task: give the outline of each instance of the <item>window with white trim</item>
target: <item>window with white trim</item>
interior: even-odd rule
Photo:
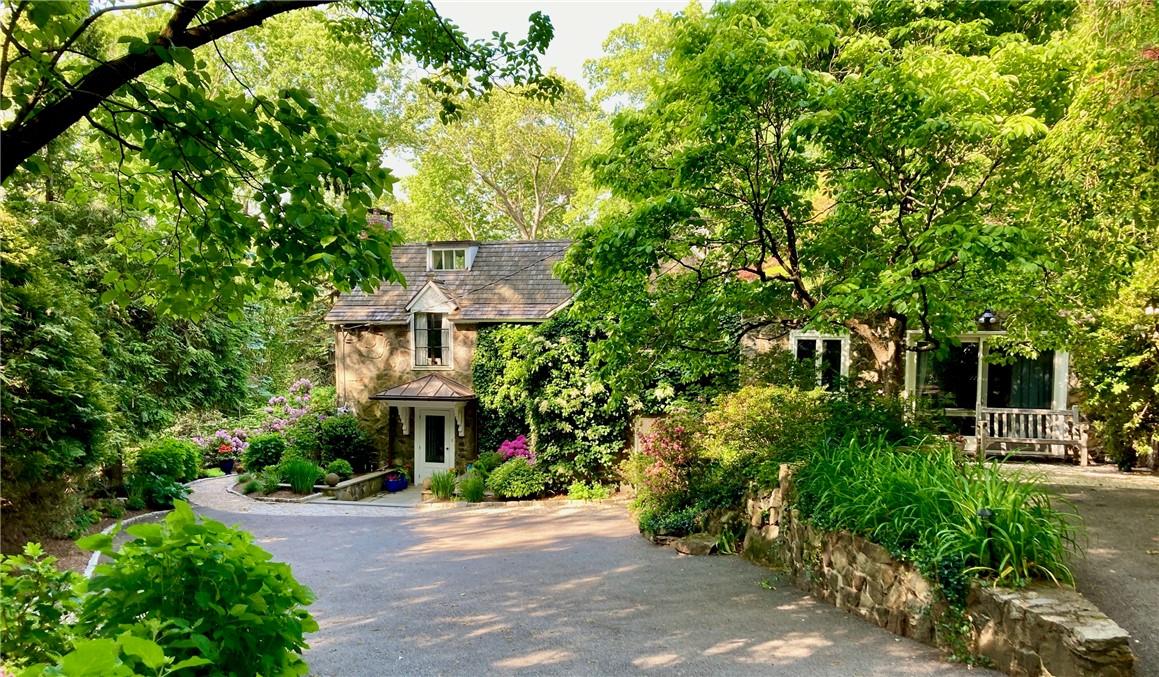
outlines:
[[[848,376],[849,358],[849,336],[827,335],[805,332],[793,332],[790,336],[790,350],[798,361],[813,362],[817,376],[817,384],[824,389],[831,391],[839,387],[842,379]]]
[[[467,267],[467,250],[464,248],[450,248],[446,249],[431,249],[429,253],[430,258],[429,265],[430,270],[444,270],[448,271],[465,270]]]
[[[451,326],[446,314],[440,313],[421,313],[414,313],[413,324],[414,366],[419,367],[427,367],[452,366],[452,357]]]

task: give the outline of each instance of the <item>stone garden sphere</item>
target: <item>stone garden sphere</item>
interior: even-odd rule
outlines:
[[[340,481],[340,477],[335,473],[330,473],[325,476],[325,481],[327,485],[332,487],[337,485]]]

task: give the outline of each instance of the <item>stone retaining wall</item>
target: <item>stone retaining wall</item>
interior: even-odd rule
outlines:
[[[333,487],[325,486],[319,487],[323,494],[332,499],[344,501],[357,501],[374,495],[382,491],[386,470],[362,475],[339,483]]]
[[[742,554],[751,561],[785,570],[797,585],[823,600],[890,631],[929,644],[939,644],[937,625],[948,609],[925,578],[912,565],[895,560],[885,548],[851,533],[824,533],[799,520],[785,497],[791,495],[791,471],[782,465],[778,489],[747,498],[745,511],[749,522]],[[1134,673],[1128,634],[1076,591],[1042,584],[1021,591],[973,584],[965,610],[970,630],[965,639],[969,653],[986,658],[997,668],[1013,675],[1052,675],[1056,677],[1086,675],[1128,676]]]

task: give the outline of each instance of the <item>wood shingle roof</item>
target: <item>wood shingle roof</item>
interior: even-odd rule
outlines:
[[[324,320],[332,324],[400,324],[408,322],[407,304],[432,280],[458,308],[449,318],[456,322],[543,320],[572,297],[572,291],[552,274],[552,268],[563,256],[570,244],[568,240],[538,240],[467,243],[463,245],[479,247],[470,270],[450,271],[427,271],[427,246],[445,247],[445,243],[436,243],[396,246],[392,253],[393,262],[408,283],[406,287],[396,284],[383,284],[374,294],[357,291],[341,294]]]

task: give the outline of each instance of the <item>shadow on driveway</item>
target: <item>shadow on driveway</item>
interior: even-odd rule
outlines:
[[[1075,469],[1051,469],[1046,470],[1045,480],[1055,493],[1071,503],[1083,520],[1085,554],[1072,562],[1078,590],[1131,634],[1132,649],[1138,658],[1137,675],[1159,675],[1159,478],[1117,477],[1110,473],[1081,473]]]
[[[202,511],[205,515],[244,527],[278,559],[291,563],[296,577],[315,591],[318,600],[311,608],[322,629],[311,637],[307,658],[315,675],[452,674],[498,673],[608,675],[642,672],[706,675],[776,674],[795,675],[985,674],[940,661],[937,650],[895,636],[808,597],[759,568],[735,557],[688,558],[643,541],[626,515],[617,511],[490,512],[458,511],[330,517],[279,516]]]

